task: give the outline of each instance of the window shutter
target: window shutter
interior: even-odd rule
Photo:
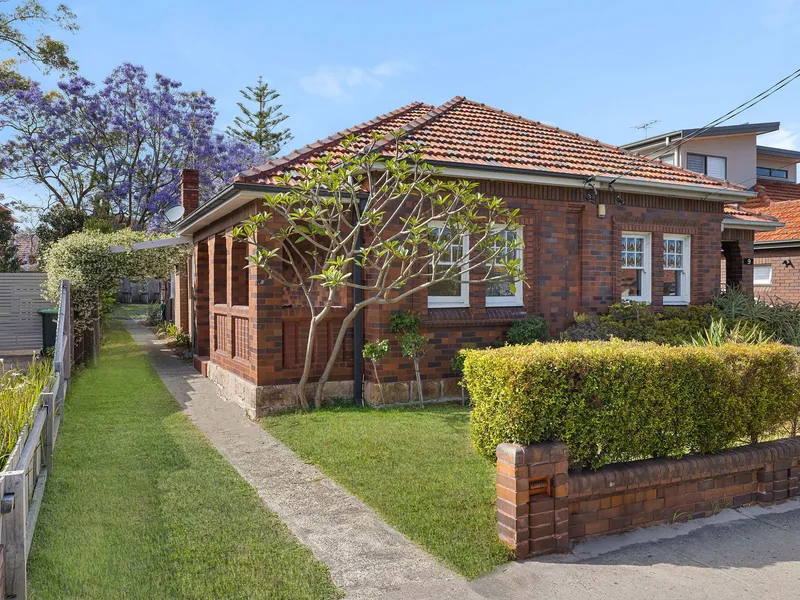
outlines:
[[[687,169],[699,173],[705,173],[705,157],[701,155],[689,154],[687,156]]]
[[[726,158],[714,157],[706,157],[706,161],[707,167],[706,174],[710,177],[721,180],[726,179]]]

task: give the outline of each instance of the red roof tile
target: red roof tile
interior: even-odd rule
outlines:
[[[776,182],[762,179],[759,179],[753,189],[759,193],[759,197],[755,199],[752,203],[761,202],[765,201],[770,203],[787,201],[800,199],[800,185],[793,183]]]
[[[774,231],[764,232],[758,232],[755,237],[755,242],[793,240],[800,240],[800,198],[793,200],[787,200],[773,203],[767,207],[758,209],[763,213],[774,217],[779,221],[785,223],[785,226]]]
[[[770,215],[734,204],[726,204],[724,207],[724,211],[726,218],[740,221],[769,223],[777,223],[782,222],[777,218]]]
[[[368,134],[377,131],[387,134],[401,128],[407,132],[407,140],[423,144],[424,160],[456,166],[508,167],[542,173],[588,176],[594,175],[619,176],[635,180],[705,187],[710,189],[743,191],[744,188],[641,156],[631,154],[619,148],[468,100],[462,97],[458,97],[436,108],[419,103],[415,103],[304,148],[239,175],[235,181],[257,183],[275,183],[275,176],[308,163],[313,159],[333,150],[347,133]],[[389,151],[394,141],[388,137],[381,146]]]

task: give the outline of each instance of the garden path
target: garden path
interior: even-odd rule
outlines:
[[[160,377],[188,416],[257,492],[267,507],[279,516],[301,543],[309,547],[317,558],[328,565],[333,582],[346,592],[348,598],[365,599],[379,598],[434,599],[452,598],[477,599],[482,597],[470,589],[466,581],[445,567],[382,520],[367,506],[313,466],[305,463],[289,449],[249,419],[238,405],[221,399],[213,382],[203,377],[188,364],[175,358],[148,329],[131,321],[125,321],[126,328],[138,344],[146,348]]]
[[[616,598],[646,598],[650,600],[682,598],[744,599],[759,596],[794,599],[800,575],[800,503],[794,501],[768,509],[755,507],[725,511],[717,516],[688,523],[650,528],[581,544],[571,554],[511,563],[500,567],[494,573],[470,582],[454,574],[383,521],[368,507],[246,417],[240,406],[221,400],[214,384],[164,348],[149,330],[129,321],[126,326],[136,342],[147,348],[158,374],[191,419],[258,493],[266,505],[283,520],[295,536],[329,567],[334,583],[346,591],[348,598],[401,600],[452,599],[462,600],[495,599],[513,600],[534,598],[598,600]]]

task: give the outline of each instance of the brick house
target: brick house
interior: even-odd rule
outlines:
[[[785,224],[782,228],[756,233],[754,246],[754,283],[756,296],[767,301],[780,299],[784,301],[796,303],[800,302],[800,185],[789,182],[775,182],[760,180],[755,189],[759,192],[759,197],[747,204],[755,207],[761,214],[768,215]]]
[[[797,177],[797,165],[800,161],[800,152],[758,144],[758,136],[780,131],[779,121],[715,127],[701,132],[697,129],[677,130],[654,136],[621,146],[627,150],[721,179],[727,179],[752,190],[759,196],[737,207],[729,205],[725,210],[730,216],[753,221],[753,228],[756,232],[752,248],[745,248],[745,253],[754,258],[754,295],[766,300],[779,298],[786,301],[800,302],[800,273],[795,268],[800,265],[800,190]],[[722,281],[733,284],[738,274],[734,273],[733,281],[725,281],[730,266],[737,270],[740,261],[735,256],[739,250],[723,242]],[[755,223],[760,220],[772,221],[773,225]],[[782,225],[786,226],[775,229],[774,224]],[[742,236],[740,230],[733,235]]]
[[[213,199],[198,207],[197,172],[184,172],[181,198],[187,212],[175,232],[193,241],[193,258],[175,281],[176,322],[194,336],[197,368],[220,385],[221,393],[242,405],[252,417],[296,405],[307,324],[307,311],[281,286],[261,273],[244,269],[249,248],[226,237],[232,227],[260,209],[263,194],[278,191],[276,176],[309,164],[309,160],[335,149],[345,134],[368,135],[405,129],[408,139],[424,144],[425,160],[442,169],[442,177],[476,180],[482,193],[502,197],[509,206],[521,210],[522,260],[528,282],[514,296],[493,297],[484,284],[466,282],[439,296],[423,291],[400,304],[367,308],[349,336],[324,395],[361,397],[362,389],[367,401],[378,402],[371,371],[363,373],[360,351],[362,341],[390,338],[387,324],[392,310],[414,310],[422,315],[425,334],[433,340],[434,349],[426,355],[422,367],[424,395],[430,399],[461,395],[449,363],[459,348],[486,345],[501,338],[512,321],[536,314],[550,321],[553,334],[567,327],[576,311],[600,311],[623,299],[646,301],[656,309],[669,304],[705,303],[720,286],[720,248],[724,239],[732,257],[728,275],[751,287],[753,270],[741,258],[751,258],[754,229],[776,225],[744,211],[725,211],[725,205],[745,202],[756,195],[744,188],[641,156],[459,97],[437,107],[416,102],[242,173]],[[413,368],[393,341],[391,355],[379,364],[387,402],[408,402],[413,396]],[[344,298],[317,340],[315,377],[319,375],[350,297]]]

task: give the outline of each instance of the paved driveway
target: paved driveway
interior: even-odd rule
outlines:
[[[800,598],[800,502],[793,501],[770,509],[751,507],[737,511],[729,510],[715,517],[677,525],[652,528],[582,544],[574,548],[577,554],[513,563],[491,575],[472,582],[469,586],[482,597],[511,600],[536,598],[581,600],[624,599],[705,599]]]

